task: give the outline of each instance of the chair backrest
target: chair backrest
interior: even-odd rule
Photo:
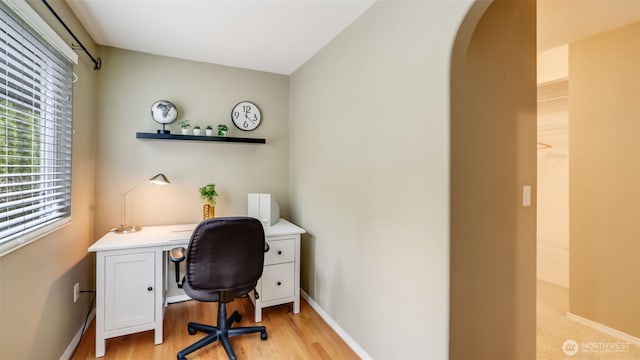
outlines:
[[[258,280],[262,275],[264,260],[265,238],[263,226],[258,219],[247,217],[224,217],[205,220],[198,224],[192,235],[187,249],[184,287],[185,293],[196,300],[207,301],[230,301],[234,297],[243,295],[254,289]]]

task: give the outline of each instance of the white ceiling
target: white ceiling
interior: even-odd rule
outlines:
[[[97,44],[159,55],[289,75],[314,55],[340,32],[356,19],[373,4],[374,0],[65,0],[69,6]]]
[[[314,55],[332,39],[370,7],[377,0],[65,0],[92,37],[98,44],[159,55],[289,75]],[[545,50],[632,22],[640,20],[640,0],[538,0],[538,51]],[[412,0],[417,1],[457,1],[453,0]]]
[[[640,20],[640,0],[538,0],[537,7],[538,24],[537,28],[538,42],[538,51],[542,51],[590,36]]]

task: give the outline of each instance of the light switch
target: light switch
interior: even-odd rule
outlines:
[[[523,185],[522,200],[522,205],[525,206],[531,206],[531,186],[525,185],[524,187]]]

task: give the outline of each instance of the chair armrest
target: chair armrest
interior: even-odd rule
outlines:
[[[180,267],[179,263],[185,260],[185,253],[186,249],[183,247],[177,247],[169,250],[169,256],[170,260],[174,263],[175,271],[175,280],[178,288],[182,288],[184,280],[180,281]]]
[[[185,260],[185,254],[184,254],[186,249],[183,247],[178,247],[171,249],[169,253],[170,260],[175,263],[177,263],[181,262]]]

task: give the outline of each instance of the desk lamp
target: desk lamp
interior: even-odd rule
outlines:
[[[121,234],[131,233],[139,231],[142,229],[140,226],[132,225],[126,225],[125,220],[125,211],[126,195],[130,192],[136,189],[147,181],[143,181],[135,186],[129,190],[121,194],[121,225],[117,228],[115,230],[116,233]],[[164,174],[161,173],[154,176],[148,180],[153,184],[160,185],[171,184]]]

